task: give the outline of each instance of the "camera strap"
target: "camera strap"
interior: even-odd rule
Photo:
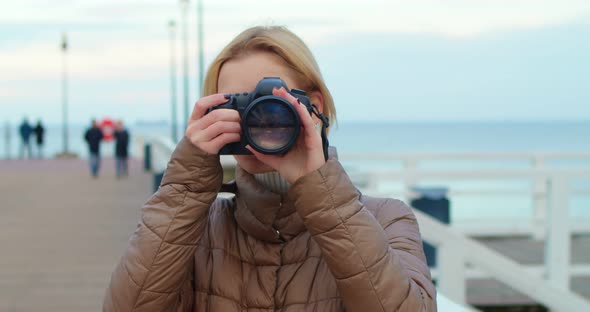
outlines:
[[[315,104],[311,104],[312,108],[311,112],[318,118],[322,121],[321,137],[322,141],[322,146],[325,160],[327,161],[328,159],[328,152],[329,142],[327,137],[327,133],[326,129],[330,126],[329,121],[329,119],[321,113]]]

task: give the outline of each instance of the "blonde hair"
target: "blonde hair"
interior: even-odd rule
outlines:
[[[203,92],[204,97],[218,92],[218,79],[221,68],[227,61],[242,56],[251,52],[261,51],[274,53],[283,59],[286,64],[295,74],[294,78],[300,85],[300,87],[308,92],[317,91],[321,93],[323,97],[323,114],[330,119],[330,124],[335,124],[336,120],[336,112],[333,99],[323,80],[319,67],[312,53],[303,41],[296,35],[285,27],[279,26],[257,26],[245,30],[230,42],[219,54],[214,60],[207,71],[204,81]]]

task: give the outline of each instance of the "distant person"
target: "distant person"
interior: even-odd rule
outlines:
[[[36,137],[37,151],[37,156],[40,160],[43,156],[42,155],[42,153],[44,142],[44,137],[45,129],[42,124],[41,120],[39,120],[35,128],[34,127],[34,132]]]
[[[92,126],[86,131],[84,136],[85,140],[88,145],[89,149],[89,161],[90,165],[91,173],[94,178],[97,178],[100,167],[100,143],[103,139],[103,134],[96,121],[97,120],[92,120]]]
[[[19,132],[21,139],[21,146],[19,156],[20,160],[24,158],[24,153],[27,152],[27,156],[28,158],[32,158],[32,148],[30,142],[30,137],[33,132],[33,128],[25,117],[19,128]]]
[[[116,123],[114,135],[115,141],[116,174],[117,178],[121,178],[123,176],[128,176],[128,156],[129,138],[129,134],[128,130],[124,128],[123,122],[120,120]]]
[[[11,155],[10,156],[11,142],[11,127],[9,121],[6,121],[5,124],[5,144],[6,142],[5,149],[5,157],[6,159],[10,159]]]

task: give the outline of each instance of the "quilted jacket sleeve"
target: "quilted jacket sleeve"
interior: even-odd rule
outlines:
[[[358,193],[338,161],[331,159],[319,169],[301,178],[291,186],[289,194],[295,201],[295,206],[306,226],[319,246],[326,262],[335,278],[347,311],[436,311],[436,292],[430,278],[430,273],[425,262],[422,244],[416,219],[410,209],[400,201],[388,200],[381,200],[378,207],[372,207],[371,211],[363,205]]]
[[[143,207],[139,224],[130,239],[126,250],[112,275],[103,306],[103,311],[186,311],[190,309],[192,291],[187,283],[190,279],[196,245],[206,226],[209,209],[216,197],[222,182],[222,172],[218,156],[208,154],[193,146],[185,137],[178,145],[171,158],[159,189]]]

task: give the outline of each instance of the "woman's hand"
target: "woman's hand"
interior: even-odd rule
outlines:
[[[293,147],[285,155],[269,155],[260,153],[254,150],[250,145],[246,147],[252,152],[258,160],[264,163],[280,173],[280,175],[292,184],[301,177],[313,171],[318,169],[325,164],[321,136],[315,129],[313,120],[305,105],[299,102],[299,100],[290,94],[283,88],[273,90],[273,94],[286,99],[293,105],[298,113],[302,123],[302,128],[297,141]]]
[[[193,145],[210,154],[217,154],[222,147],[226,144],[239,141],[241,133],[240,118],[238,111],[230,109],[216,109],[205,115],[207,109],[226,102],[228,98],[222,94],[214,94],[200,99],[195,103],[193,111],[189,119],[185,136],[190,140]]]

